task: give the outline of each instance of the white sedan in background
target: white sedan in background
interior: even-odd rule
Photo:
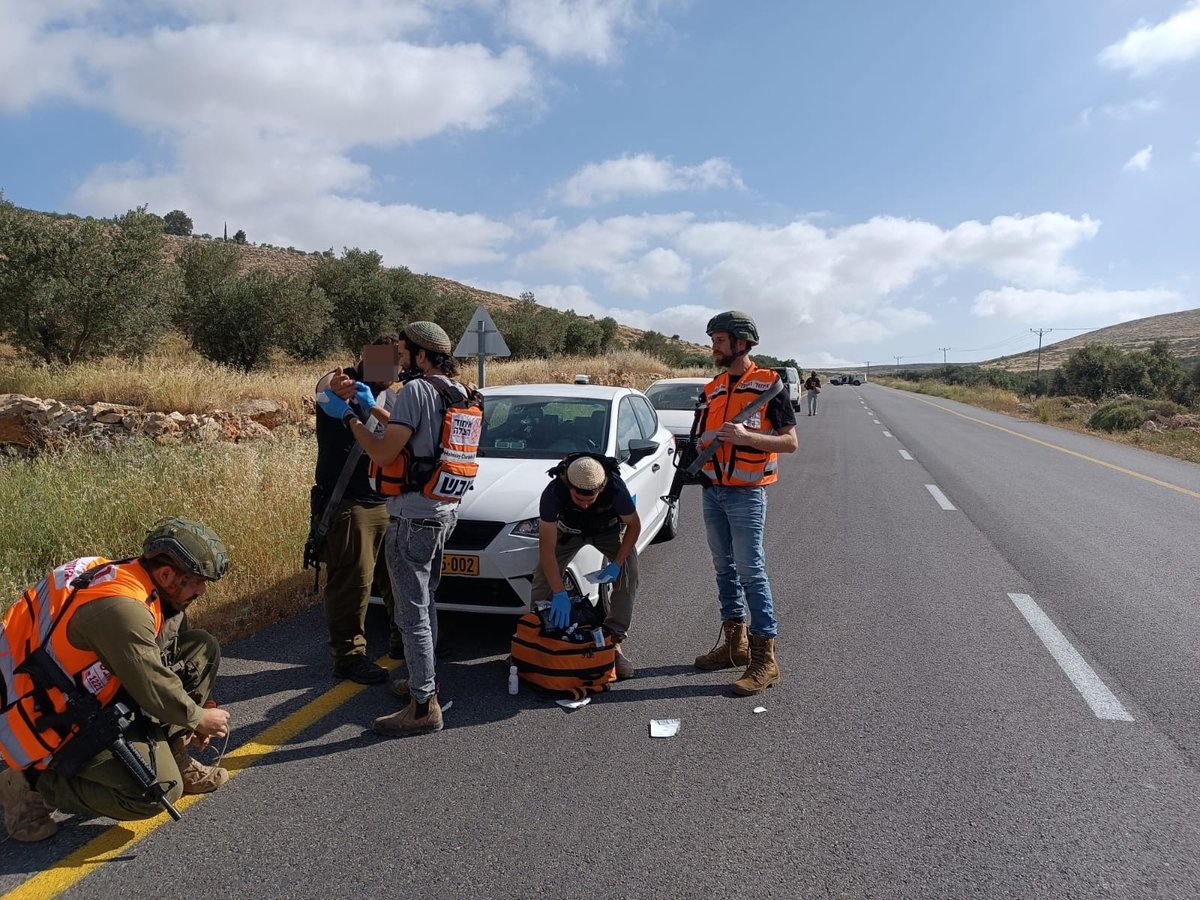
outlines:
[[[654,407],[662,424],[673,434],[678,445],[690,442],[690,435],[693,424],[696,406],[701,390],[711,379],[691,377],[689,378],[669,378],[656,381],[647,388],[646,397]]]
[[[674,476],[674,440],[645,395],[635,389],[594,385],[537,384],[484,388],[484,422],[479,455],[479,473],[461,505],[458,522],[445,547],[441,581],[435,597],[438,610],[521,615],[530,608],[532,577],[538,563],[539,499],[549,480],[547,471],[571,452],[589,451],[620,459],[622,476],[633,496],[643,526],[637,548],[640,554],[650,542],[674,538],[679,526],[678,504],[665,500]],[[603,556],[593,548],[585,547],[570,565],[566,577],[568,589],[596,599],[601,590],[584,577],[604,567]]]

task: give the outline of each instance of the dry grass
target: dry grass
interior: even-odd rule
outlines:
[[[301,553],[308,526],[308,490],[315,461],[315,439],[285,426],[271,443],[163,446],[137,440],[111,451],[71,444],[28,460],[0,457],[0,612],[52,567],[79,555],[102,555],[114,558],[136,554],[148,526],[165,515],[180,515],[200,519],[215,529],[229,547],[231,573],[194,608],[194,619],[228,641],[313,604],[311,573],[301,571]],[[12,392],[77,403],[100,401],[134,405],[150,410],[197,413],[230,408],[242,400],[260,398],[286,401],[294,416],[300,414],[320,375],[347,359],[306,364],[287,363],[250,376],[207,362],[177,340],[144,361],[106,360],[63,368],[31,367],[0,345],[0,393]],[[646,386],[658,377],[712,374],[703,370],[670,371],[660,361],[637,352],[625,351],[602,357],[488,362],[487,383],[571,382],[576,374],[587,374],[596,383]],[[475,378],[476,368],[468,362],[463,371],[464,380]]]
[[[1018,418],[1033,420],[1188,461],[1200,463],[1200,432],[1186,428],[1166,430],[1157,433],[1138,430],[1126,432],[1110,432],[1090,428],[1087,424],[1094,406],[1079,406],[1079,398],[1058,397],[1042,398],[1019,409],[1016,394],[991,388],[968,388],[960,386],[948,386],[934,381],[912,382],[896,379],[876,379],[877,383],[903,390],[947,398],[973,406],[990,409]]]
[[[292,418],[301,415],[318,379],[332,368],[351,362],[349,355],[311,363],[278,360],[268,371],[245,374],[203,359],[179,338],[167,338],[154,354],[141,361],[111,358],[64,367],[31,366],[19,361],[9,349],[0,344],[0,393],[16,393],[86,405],[97,401],[137,406],[148,411],[202,413],[217,409],[229,409],[245,399],[267,399],[286,402]],[[711,376],[712,371],[703,369],[671,370],[660,360],[639,352],[626,350],[598,357],[557,357],[546,360],[488,360],[485,371],[487,385],[525,383],[570,383],[576,374],[587,374],[593,383],[630,385],[643,388],[660,377]],[[477,380],[477,367],[472,359],[461,364],[463,381]]]
[[[135,442],[113,452],[73,447],[41,455],[31,460],[0,459],[0,608],[9,605],[24,589],[60,562],[83,554],[118,558],[138,554],[142,537],[153,522],[168,515],[181,515],[207,522],[222,538],[231,553],[230,573],[195,607],[195,618],[228,639],[278,619],[313,601],[305,591],[312,582],[299,576],[301,553],[308,526],[308,484],[315,461],[315,442],[291,432],[273,443],[161,447],[147,441]]]

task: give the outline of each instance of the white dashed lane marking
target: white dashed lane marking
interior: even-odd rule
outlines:
[[[1134,721],[1132,717],[1116,697],[1032,598],[1028,594],[1008,593],[1009,597],[1046,648],[1085,700],[1097,718],[1121,721]]]
[[[890,438],[894,436],[888,431],[884,429],[883,434],[884,436]]]
[[[911,461],[914,458],[905,450],[900,448],[899,453],[903,459]]]
[[[952,511],[956,509],[955,507],[937,485],[931,484],[924,485],[936,501],[943,510]]]

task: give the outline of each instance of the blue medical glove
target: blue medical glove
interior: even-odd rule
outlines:
[[[604,569],[602,569],[596,578],[597,584],[610,584],[616,581],[620,575],[621,567],[614,562],[610,562]]]
[[[329,389],[326,389],[323,394],[317,400],[318,405],[324,413],[332,418],[339,420],[350,411],[348,404]]]
[[[564,629],[569,626],[571,603],[566,590],[555,593],[552,597],[549,621],[555,628]]]
[[[355,398],[364,413],[368,413],[375,404],[376,399],[369,386],[361,382],[355,382],[356,391]]]

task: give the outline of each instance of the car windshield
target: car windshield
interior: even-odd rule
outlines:
[[[659,410],[694,410],[703,384],[661,384],[649,386],[645,394],[655,408]]]
[[[605,400],[543,396],[487,394],[484,405],[484,422],[479,451],[479,456],[502,458],[537,458],[556,459],[568,453],[580,451],[604,452],[608,430],[609,402]]]

